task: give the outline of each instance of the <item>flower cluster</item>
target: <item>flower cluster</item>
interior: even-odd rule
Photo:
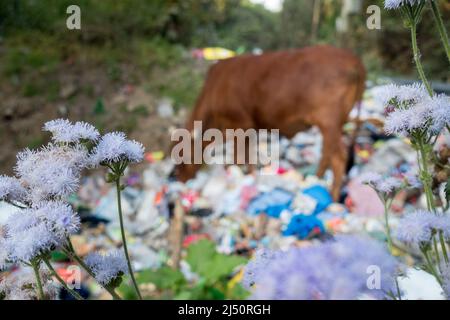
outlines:
[[[144,153],[144,148],[142,144],[136,141],[126,139],[125,133],[117,132],[109,133],[103,136],[95,148],[91,156],[91,166],[97,166],[103,163],[109,164],[121,162],[134,163],[139,162],[143,159]]]
[[[373,188],[379,193],[386,195],[390,195],[399,189],[402,185],[402,181],[393,177],[384,177],[378,173],[370,172],[366,172],[359,177],[360,182],[370,185]]]
[[[69,121],[65,119],[58,119],[47,122],[44,126],[42,130],[47,131],[52,133],[52,140],[57,143],[77,143],[83,140],[91,141],[96,142],[100,136],[100,135],[97,129],[93,126],[87,123],[83,122],[77,122],[73,124]]]
[[[387,134],[398,134],[404,136],[410,136],[415,132],[423,132],[432,136],[438,134],[444,128],[450,125],[450,98],[443,94],[430,96],[424,86],[419,84],[414,84],[405,86],[389,85],[379,88],[375,94],[376,97],[382,105],[388,106],[391,111],[388,115],[385,124],[385,130]],[[389,107],[392,104],[394,108]]]
[[[125,256],[123,252],[118,250],[113,250],[105,254],[91,253],[86,257],[85,262],[91,269],[94,272],[96,280],[103,285],[107,285],[119,277],[123,275],[128,273],[128,269],[126,260]]]
[[[79,186],[81,171],[88,166],[88,151],[83,145],[67,146],[62,146],[50,144],[38,150],[31,150],[27,149],[19,153],[17,157],[17,163],[15,169],[16,174],[22,186],[27,189],[26,196],[23,202],[32,203],[52,199],[63,199],[77,190]]]
[[[450,266],[449,264],[445,264],[441,266],[441,267],[443,279],[443,286],[444,292],[448,300],[449,299],[450,301]]]
[[[397,238],[404,243],[417,245],[429,243],[431,240],[433,232],[442,232],[445,239],[450,241],[450,216],[446,215],[437,215],[431,212],[419,210],[414,212],[406,214],[400,221],[396,233]]]
[[[2,239],[4,252],[7,261],[14,262],[25,262],[30,261],[36,257],[62,245],[67,237],[78,231],[80,224],[80,219],[70,206],[62,202],[43,202],[35,207],[24,209],[10,216],[7,220],[4,227],[6,231]]]
[[[37,285],[35,275],[31,269],[21,269],[6,277],[0,280],[0,300],[4,299],[13,300],[38,300],[37,289]],[[40,276],[42,283],[42,287],[44,294],[47,299],[55,299],[58,297],[59,287],[52,279],[50,273],[46,270],[40,270]]]
[[[79,187],[82,171],[94,165],[118,162],[122,173],[128,163],[140,161],[143,157],[144,149],[140,143],[126,139],[124,133],[110,133],[101,137],[97,129],[91,125],[84,122],[73,123],[63,119],[46,122],[42,130],[52,132],[52,142],[36,150],[26,149],[18,154],[15,169],[15,177],[0,176],[0,200],[7,201],[19,208],[17,212],[8,217],[3,225],[0,225],[0,270],[14,264],[20,264],[38,269],[44,260],[47,264],[49,255],[54,249],[72,250],[67,238],[80,230],[80,219],[78,215],[67,202],[67,197],[77,191]],[[127,265],[124,255],[114,251],[105,256],[94,254],[87,257],[86,262],[92,269],[100,283],[106,285],[127,272]],[[22,297],[14,285],[4,280],[0,289],[7,298],[21,297],[36,298],[36,284],[28,286],[33,293],[32,297],[25,291]],[[88,150],[93,146],[92,152]]]
[[[399,266],[395,258],[390,255],[381,244],[376,241],[364,237],[352,236],[338,236],[335,241],[331,241],[305,248],[291,248],[287,252],[266,256],[259,256],[257,260],[262,258],[262,263],[256,261],[248,265],[245,272],[244,281],[248,283],[249,281],[246,277],[250,276],[250,282],[254,282],[251,298],[256,299],[351,299],[356,299],[368,296],[375,298],[383,298],[395,288],[394,278]],[[380,285],[368,286],[367,281],[369,272],[375,265],[380,272]],[[266,261],[268,257],[273,257]]]
[[[26,197],[26,189],[23,187],[18,179],[11,177],[0,175],[0,200],[16,201],[20,201]]]
[[[269,265],[269,263],[280,258],[284,257],[284,252],[280,251],[274,251],[266,249],[261,249],[255,252],[254,258],[245,266],[244,272],[244,277],[242,283],[244,287],[248,289],[252,287],[256,283],[257,279],[256,277]]]
[[[397,9],[403,6],[407,6],[408,5],[413,6],[426,1],[424,0],[385,0],[385,8],[388,9]]]

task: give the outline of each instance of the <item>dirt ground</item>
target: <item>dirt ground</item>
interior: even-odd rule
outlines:
[[[26,81],[18,76],[14,79],[0,82],[0,151],[0,173],[5,174],[12,174],[16,154],[19,150],[27,147],[36,148],[48,141],[49,135],[41,131],[42,125],[49,120],[62,117],[72,120],[80,120],[87,121],[95,125],[103,132],[115,130],[125,131],[130,137],[143,143],[148,151],[162,151],[167,152],[170,144],[170,132],[173,128],[183,125],[185,116],[190,111],[186,108],[181,109],[172,117],[162,117],[158,115],[158,105],[161,101],[145,89],[139,71],[129,66],[120,66],[121,77],[120,81],[113,80],[104,68],[99,66],[74,64],[70,62],[60,66],[43,80],[41,74],[27,74],[27,81],[52,84],[57,83],[57,90],[53,97],[43,94],[28,95],[19,90],[21,81]]]

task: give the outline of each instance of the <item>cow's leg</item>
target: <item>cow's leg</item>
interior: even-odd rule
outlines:
[[[319,126],[320,130],[322,134],[322,154],[316,174],[321,179],[324,175],[326,170],[330,167],[331,163],[331,157],[333,153],[333,149],[335,148],[335,140],[333,136],[335,130],[331,130],[334,132],[330,132],[330,127],[325,125],[323,126]]]
[[[332,199],[336,201],[338,200],[345,170],[346,152],[343,145],[341,127],[336,125],[318,125],[322,133],[323,139],[322,155],[317,173],[318,177],[322,177],[326,170],[331,167],[333,174],[333,181],[331,189]]]
[[[340,196],[340,192],[343,181],[345,175],[347,159],[348,155],[344,144],[342,140],[341,134],[336,142],[336,147],[332,156],[331,157],[331,168],[333,172],[333,182],[331,190],[331,193],[334,201],[338,201]]]

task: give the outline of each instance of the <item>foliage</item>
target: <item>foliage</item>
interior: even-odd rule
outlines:
[[[147,270],[140,272],[137,276],[138,283],[142,286],[152,284],[157,288],[157,292],[151,295],[152,298],[169,299],[212,299],[216,300],[229,299],[242,299],[247,296],[247,292],[238,284],[234,284],[230,279],[237,267],[246,263],[246,259],[235,255],[226,255],[216,252],[215,245],[213,242],[206,240],[201,240],[191,245],[190,245],[187,251],[186,261],[189,265],[191,271],[197,276],[197,280],[188,281],[181,271],[173,269],[168,266],[163,266],[156,270]],[[132,291],[128,284],[124,284],[118,289],[123,295],[132,297]]]

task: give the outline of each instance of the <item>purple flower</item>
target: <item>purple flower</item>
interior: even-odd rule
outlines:
[[[127,140],[125,134],[121,132],[112,132],[114,133],[109,133],[103,136],[96,147],[95,147],[91,156],[91,165],[96,166],[102,163],[116,163],[121,161],[125,161],[133,163],[142,161],[144,154],[144,148],[142,144],[133,140]]]
[[[0,175],[0,200],[2,200],[23,201],[26,195],[26,189],[23,187],[18,179],[11,177]]]
[[[408,244],[418,244],[430,242],[431,238],[433,229],[438,225],[439,221],[438,217],[435,214],[428,211],[420,210],[414,212],[406,214],[400,221],[398,227],[396,231],[396,235],[399,240]]]
[[[408,5],[413,6],[425,1],[426,0],[385,0],[385,8],[389,10],[390,9],[397,9],[401,7],[402,6],[406,6]]]
[[[80,224],[80,219],[70,206],[61,202],[50,201],[39,203],[36,207],[20,210],[9,217],[5,224],[5,235],[2,241],[2,245],[7,253],[5,253],[9,260],[15,262],[28,262],[40,254],[47,252],[63,244],[66,238],[70,235],[78,231]]]
[[[243,284],[245,288],[249,288],[256,283],[256,277],[264,270],[271,261],[281,258],[283,258],[284,254],[282,251],[274,251],[266,249],[259,249],[255,254],[253,258],[247,265],[244,270]]]
[[[409,171],[403,175],[408,185],[412,188],[417,188],[417,189],[422,187],[422,184],[416,172],[413,172]]]
[[[443,285],[444,292],[448,300],[449,299],[450,301],[450,264],[445,264],[441,266],[442,273]]]
[[[382,180],[382,176],[379,174],[375,172],[365,172],[367,173],[363,173],[359,178],[359,179],[361,183],[369,184],[373,184],[378,182]]]
[[[401,181],[397,179],[392,177],[388,177],[388,178],[382,180],[376,183],[375,186],[376,190],[377,190],[382,193],[388,194],[392,193],[402,185]]]
[[[368,172],[363,174],[359,177],[359,181],[369,185],[379,193],[386,195],[391,194],[402,186],[402,182],[396,178],[390,177],[384,177],[377,173],[372,172]]]
[[[407,86],[402,86],[390,85],[378,88],[375,92],[375,98],[384,105],[394,105],[394,109],[388,114],[385,123],[385,132],[388,134],[398,134],[402,136],[407,136],[418,131],[427,133],[432,136],[439,134],[445,127],[450,124],[450,101],[449,97],[443,94],[430,96],[425,87],[421,84],[415,84]]]
[[[87,123],[83,122],[77,122],[73,124],[69,121],[65,119],[59,119],[46,122],[42,130],[51,132],[53,141],[59,143],[77,143],[83,140],[97,141],[100,135],[97,129],[93,126]]]
[[[267,261],[267,256],[263,258],[263,262],[253,269],[251,264],[245,270],[244,282],[251,269],[250,276],[253,282],[251,299],[358,299],[365,295],[375,298],[384,298],[388,292],[392,291],[394,287],[394,277],[399,265],[395,258],[390,255],[381,243],[365,237],[353,236],[338,236],[335,241],[331,241],[305,248],[291,248],[288,252],[281,253]],[[369,276],[375,269],[379,271],[380,279],[379,284],[372,285],[369,280]]]
[[[128,273],[127,263],[123,251],[119,250],[113,250],[105,254],[93,253],[88,255],[85,259],[85,263],[89,266],[95,275],[96,280],[101,284],[106,285],[120,276]]]
[[[0,296],[4,295],[6,300],[38,300],[38,286],[36,282],[36,277],[33,270],[27,267],[16,270],[10,274],[4,276],[0,283]],[[56,282],[52,280],[52,275],[46,270],[40,268],[39,272],[43,291],[45,296],[49,299],[57,299],[60,286]]]
[[[38,150],[33,150],[26,149],[17,155],[17,163],[15,169],[17,175],[22,185],[27,187],[27,200],[33,203],[37,203],[41,201],[55,198],[63,198],[73,193],[78,189],[81,170],[87,166],[87,149],[79,145],[71,147],[49,144]]]

